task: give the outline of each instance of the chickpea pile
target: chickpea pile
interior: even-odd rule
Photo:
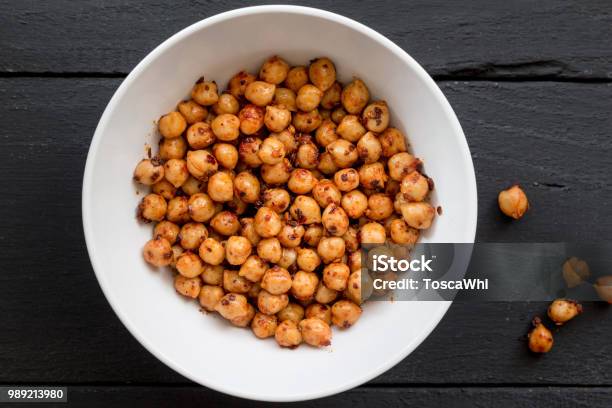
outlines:
[[[139,217],[146,222],[155,222],[153,238],[144,245],[144,259],[155,267],[170,266],[175,270],[174,287],[179,294],[198,300],[204,310],[218,313],[236,327],[250,327],[257,338],[273,337],[281,347],[296,347],[303,342],[319,348],[331,344],[332,325],[345,330],[357,322],[362,312],[360,244],[382,244],[388,240],[400,244],[413,244],[418,240],[420,231],[429,228],[437,211],[426,201],[433,183],[420,171],[422,162],[408,152],[403,132],[390,126],[390,110],[383,100],[371,100],[367,85],[358,78],[343,86],[337,81],[334,63],[328,58],[314,59],[309,66],[291,66],[277,55],[266,60],[257,75],[242,71],[233,76],[222,94],[214,81],[198,80],[191,91],[191,99],[179,103],[176,110],[160,117],[158,125],[161,136],[158,156],[140,161],[134,172],[134,180],[152,188],[139,205]]]

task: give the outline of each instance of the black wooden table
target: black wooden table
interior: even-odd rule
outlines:
[[[162,40],[196,20],[246,4],[236,1],[136,1],[4,0],[0,2],[0,264],[0,384],[53,384],[69,386],[69,402],[83,406],[214,406],[264,405],[229,397],[192,383],[159,362],[132,338],[112,312],[96,281],[86,253],[81,224],[81,185],[86,153],[98,119],[112,94],[132,67]],[[479,199],[478,241],[533,242],[594,240],[612,237],[612,3],[607,0],[489,2],[399,1],[360,2],[337,0],[313,1],[310,5],[347,15],[383,33],[415,57],[437,81],[457,113],[467,136],[476,169]],[[502,303],[462,304],[456,302],[430,337],[404,361],[365,386],[315,403],[325,406],[539,406],[611,407],[612,397],[612,308],[598,303],[585,305],[586,312],[559,333],[553,352],[540,358],[527,353],[524,338],[531,316],[544,312],[546,305],[538,303]],[[508,223],[496,208],[496,192],[516,181],[525,187],[533,206],[524,221]]]

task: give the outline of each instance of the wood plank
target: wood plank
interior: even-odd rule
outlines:
[[[526,408],[546,406],[571,407],[608,408],[612,402],[612,388],[576,388],[572,387],[514,388],[505,387],[485,388],[480,387],[466,388],[455,387],[445,388],[380,388],[362,387],[334,396],[312,401],[305,401],[291,404],[292,407],[310,407],[333,408],[341,406],[348,406],[356,408],[409,406],[414,407],[432,407],[449,406],[455,408],[471,408],[475,406],[518,407]],[[251,401],[224,395],[202,387],[116,386],[95,387],[91,386],[74,386],[68,388],[68,406],[99,407],[169,407],[191,407],[199,405],[209,407],[270,407],[270,403]],[[290,404],[274,404],[274,406],[286,406]]]
[[[393,1],[309,0],[311,1],[287,1],[329,10],[358,20],[387,36],[407,51],[435,76],[464,76],[520,78],[536,76],[544,78],[600,79],[609,80],[612,76],[612,51],[606,39],[612,38],[612,15],[609,1],[558,0],[501,2],[482,0],[467,2],[450,2],[441,0]],[[0,72],[83,72],[126,73],[152,49],[175,32],[199,20],[221,12],[245,6],[240,0],[204,1],[179,0],[170,2],[108,0],[103,2],[95,0],[42,2],[35,0],[24,0],[19,2],[0,2]],[[261,3],[277,3],[273,0],[266,0]]]
[[[5,273],[0,274],[0,308],[2,315],[0,346],[0,383],[20,382],[95,383],[111,381],[137,383],[187,383],[185,379],[165,367],[139,345],[122,326],[104,299],[89,265],[81,230],[80,206],[81,180],[87,148],[99,117],[120,79],[17,78],[0,80],[0,116],[5,124],[0,130],[0,165],[2,194],[0,198],[0,259]],[[440,85],[457,111],[471,146],[478,176],[480,207],[478,240],[486,241],[533,241],[590,240],[611,235],[612,214],[603,204],[611,202],[612,187],[608,184],[612,143],[608,135],[611,121],[604,102],[611,99],[612,88],[610,84],[445,82]],[[523,336],[533,315],[544,312],[545,304],[503,303],[466,304],[456,303],[436,330],[418,350],[392,370],[374,381],[379,384],[565,384],[612,385],[612,344],[608,341],[612,318],[611,307],[590,304],[582,316],[559,332],[554,352],[540,359],[526,353]],[[525,220],[511,224],[502,219],[493,202],[499,189],[516,180],[526,185],[534,206]]]

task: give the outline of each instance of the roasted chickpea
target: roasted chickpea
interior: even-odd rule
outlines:
[[[317,224],[310,224],[306,230],[303,238],[303,242],[308,245],[313,247],[317,246],[322,236],[324,231],[322,226]]]
[[[345,243],[343,239],[339,237],[323,237],[320,241],[317,247],[317,252],[321,259],[326,264],[339,260],[344,256],[345,250]]]
[[[161,135],[165,138],[175,138],[180,136],[185,131],[187,124],[186,120],[181,113],[177,112],[171,112],[159,118],[158,127],[159,131]]]
[[[294,113],[292,123],[298,132],[308,133],[312,132],[319,127],[322,121],[322,117],[317,109],[313,109],[313,110],[306,112],[299,111]]]
[[[359,186],[360,180],[358,171],[352,168],[348,168],[337,171],[334,175],[334,182],[340,191],[345,192],[349,192],[355,189]]]
[[[357,142],[366,134],[366,130],[361,123],[359,117],[355,115],[345,115],[342,119],[340,123],[337,127],[336,132],[341,137],[346,140],[353,143]]]
[[[256,202],[259,198],[260,190],[260,184],[258,179],[251,172],[245,171],[238,174],[235,178],[233,182],[234,190],[234,194],[240,198],[243,201],[247,203],[252,203]]]
[[[276,263],[279,261],[282,255],[282,248],[280,243],[277,238],[267,238],[260,241],[257,246],[257,254],[264,260],[269,262]]]
[[[407,150],[405,137],[398,129],[394,128],[388,128],[378,137],[381,143],[383,156],[388,158],[398,153],[404,152]]]
[[[241,99],[242,95],[243,97],[247,86],[256,80],[255,75],[242,71],[232,77],[229,82],[228,86],[230,94],[234,96],[237,99]]]
[[[281,219],[277,212],[270,208],[264,206],[264,207],[259,208],[255,216],[254,221],[255,230],[260,237],[267,238],[276,236],[280,231],[282,227]]]
[[[183,224],[190,221],[190,217],[188,199],[182,196],[172,198],[167,205],[166,219],[174,223]]]
[[[305,112],[309,112],[317,108],[322,98],[323,93],[320,89],[313,85],[306,84],[300,88],[297,93],[296,104],[297,108]]]
[[[244,316],[249,313],[249,305],[247,299],[244,295],[240,294],[232,293],[228,293],[222,297],[220,301],[216,304],[214,309],[224,318],[230,320],[236,319]]]
[[[301,225],[294,221],[290,221],[283,224],[282,228],[277,236],[282,246],[286,248],[293,248],[299,246],[302,238],[305,232],[305,228]]]
[[[194,221],[201,222],[206,222],[214,216],[215,212],[215,207],[214,203],[210,197],[206,194],[202,193],[197,193],[192,195],[189,199],[188,204],[189,213],[191,217]]]
[[[336,124],[329,119],[324,119],[321,124],[316,131],[315,138],[317,142],[320,146],[325,147],[334,141],[338,139],[338,135],[336,133]]]
[[[206,181],[208,177],[218,171],[218,163],[214,156],[205,150],[196,150],[187,152],[186,162],[189,173],[196,179]]]
[[[246,238],[250,241],[253,246],[256,246],[259,242],[261,238],[255,230],[254,222],[254,218],[241,218],[240,221],[241,228],[240,229],[240,235]]]
[[[257,299],[257,306],[260,311],[265,314],[272,315],[276,314],[287,306],[289,302],[288,295],[284,293],[277,295],[272,294],[263,289],[259,293]]]
[[[582,313],[582,305],[573,300],[565,299],[555,299],[550,305],[548,309],[548,316],[555,324],[560,326]]]
[[[206,285],[202,285],[198,298],[200,304],[204,310],[209,311],[214,311],[215,305],[221,300],[224,295],[224,292],[222,288],[218,286]]]
[[[193,88],[191,94],[192,99],[199,104],[205,106],[209,106],[214,105],[218,101],[219,97],[217,89],[217,84],[213,81],[204,81],[202,77],[196,83]]]
[[[385,101],[377,101],[368,105],[364,110],[362,114],[362,120],[366,128],[370,131],[378,133],[382,132],[388,127],[390,119],[390,115],[388,107]]]
[[[304,315],[304,308],[300,305],[296,303],[288,303],[287,306],[277,313],[277,316],[280,322],[287,320],[292,321],[297,324],[303,319]]]
[[[238,113],[239,109],[239,103],[237,99],[233,95],[229,93],[224,93],[219,96],[218,102],[213,105],[213,109],[215,114],[219,115],[224,114],[234,114]]]
[[[314,169],[318,166],[319,151],[317,147],[314,143],[310,142],[306,142],[301,144],[298,148],[295,161],[296,166],[301,168],[310,169]]]
[[[346,289],[344,293],[347,298],[359,306],[365,299],[362,298],[362,272],[360,269],[351,273],[348,279]]]
[[[152,265],[157,267],[170,265],[173,259],[173,251],[170,243],[164,238],[159,237],[151,240],[146,243],[143,249],[143,253],[145,261]]]
[[[385,243],[386,239],[386,231],[384,227],[380,224],[376,222],[370,222],[360,227],[359,236],[360,242],[363,244],[381,244]]]
[[[284,145],[286,154],[291,153],[298,148],[298,144],[295,135],[295,128],[291,125],[283,131],[276,133],[271,133],[270,136],[276,138],[281,141]]]
[[[380,158],[382,153],[382,146],[378,138],[372,132],[368,132],[359,139],[357,146],[357,150],[359,158],[366,164],[377,162]]]
[[[368,207],[368,198],[361,191],[357,190],[353,190],[343,195],[341,202],[342,207],[350,218],[357,219],[361,217],[364,214]]]
[[[358,230],[350,226],[342,237],[345,242],[345,247],[348,252],[352,252],[357,251],[360,245],[358,237]]]
[[[334,123],[338,124],[341,123],[342,119],[348,114],[346,110],[341,106],[339,107],[338,107],[332,111],[330,117]]]
[[[348,266],[344,263],[334,262],[326,266],[323,272],[323,281],[326,286],[331,289],[338,291],[342,291],[346,288],[348,280],[350,274],[350,270]]]
[[[291,288],[291,294],[297,299],[301,301],[307,301],[313,297],[317,287],[319,280],[316,273],[303,271],[297,271],[293,277],[293,280]]]
[[[297,252],[295,248],[289,248],[283,247],[282,252],[281,259],[277,263],[278,266],[282,267],[291,271],[296,269]]]
[[[266,190],[263,194],[263,198],[264,206],[270,208],[279,214],[285,211],[288,207],[290,203],[290,198],[289,194],[286,190],[282,189],[275,188]]]
[[[346,140],[342,139],[339,139],[329,144],[326,148],[328,153],[330,153],[335,164],[341,169],[350,167],[352,165],[358,160],[358,154],[356,148],[353,144]]]
[[[407,175],[413,172],[419,168],[421,164],[421,161],[410,154],[406,152],[401,152],[393,155],[388,161],[389,174],[391,178],[398,181],[402,181]]]
[[[265,113],[264,122],[267,128],[272,132],[280,132],[287,128],[291,122],[291,113],[283,104],[278,106],[267,106]]]
[[[273,56],[264,62],[261,68],[259,73],[259,77],[264,81],[268,83],[277,85],[283,82],[287,77],[289,70],[289,66],[284,60],[277,56]]]
[[[312,272],[317,269],[321,262],[320,258],[316,251],[310,248],[298,248],[297,251],[297,260],[296,258],[297,266],[302,270],[308,272]]]
[[[277,164],[282,162],[285,155],[285,149],[284,145],[281,141],[276,138],[272,137],[267,137],[263,142],[258,151],[259,158],[263,163],[272,165]]]
[[[336,82],[336,71],[333,62],[329,58],[324,57],[314,60],[310,65],[308,71],[308,76],[310,80],[316,87],[322,91],[328,90]]]
[[[322,280],[319,284],[315,293],[315,298],[316,302],[321,303],[319,304],[325,305],[334,301],[338,297],[338,292],[329,288],[323,284]],[[331,309],[330,311],[330,320],[331,318]]]
[[[306,224],[321,223],[321,211],[319,205],[312,197],[302,195],[298,195],[289,210],[291,217],[301,224]]]
[[[342,86],[336,81],[332,86],[325,91],[323,96],[321,100],[321,106],[325,109],[329,109],[329,110],[333,109],[339,105],[341,100]]]
[[[281,105],[291,112],[295,112],[297,110],[296,101],[296,95],[294,91],[290,89],[286,88],[276,88],[273,101],[273,105]]]
[[[246,86],[245,95],[246,99],[255,105],[262,107],[264,107],[269,104],[270,104],[274,96],[275,90],[275,85],[262,81],[255,81]]]
[[[223,273],[223,287],[225,291],[235,293],[247,293],[251,290],[252,283],[244,277],[240,276],[238,272],[233,270],[229,270],[225,269]]]
[[[176,268],[181,275],[187,278],[194,278],[198,276],[202,273],[203,269],[203,264],[200,258],[195,254],[189,251],[186,251],[179,256],[176,262]]]
[[[199,255],[202,260],[208,264],[213,265],[218,265],[222,263],[225,258],[225,248],[220,242],[213,238],[205,238],[199,247]]]
[[[361,250],[357,250],[349,255],[347,262],[352,272],[360,271],[361,270],[362,262],[362,254]]]
[[[383,164],[379,162],[375,163],[365,164],[359,168],[359,180],[361,185],[366,189],[376,190],[377,189],[383,189],[388,179]]]
[[[324,304],[317,303],[313,303],[306,308],[305,315],[307,319],[319,319],[328,324],[331,324],[331,308]]]
[[[296,348],[302,341],[302,336],[300,331],[296,323],[290,320],[285,320],[279,324],[276,330],[275,335],[276,342],[282,347]]]
[[[349,226],[349,220],[347,215],[343,209],[338,204],[332,203],[327,206],[324,211],[322,215],[322,222],[324,227],[331,235],[336,236],[341,236],[345,234]],[[391,202],[391,210],[393,208]]]
[[[178,235],[180,231],[180,227],[172,222],[166,221],[161,221],[155,226],[153,234],[154,239],[161,238],[166,239],[172,246],[176,242]]]
[[[554,342],[552,334],[548,328],[546,328],[539,317],[535,317],[532,323],[534,327],[532,331],[528,335],[528,345],[530,350],[535,353],[545,353],[549,352],[552,348]]]
[[[152,221],[161,221],[164,217],[166,215],[168,206],[166,202],[162,196],[157,194],[149,194],[144,197],[139,205],[138,210],[139,215],[142,219]]]
[[[318,181],[312,190],[313,197],[322,208],[326,207],[330,204],[340,204],[341,199],[342,195],[340,191],[336,185],[331,180],[323,179]]]
[[[391,222],[389,229],[392,241],[398,244],[415,244],[419,237],[419,230],[411,227],[402,219],[396,219]]]
[[[190,147],[195,150],[207,148],[215,142],[216,138],[209,124],[205,122],[196,122],[187,129],[186,136],[188,142]]]
[[[331,309],[332,315],[332,323],[337,326],[344,329],[351,327],[358,320],[360,316],[362,311],[360,307],[354,303],[350,301],[346,300],[341,300],[333,304]]]
[[[215,117],[211,124],[211,128],[216,138],[222,141],[232,141],[237,139],[239,135],[241,127],[241,122],[237,115],[230,114],[222,114]]]
[[[248,135],[252,135],[258,133],[262,128],[264,124],[265,110],[261,107],[257,106],[253,104],[248,104],[242,108],[238,114],[238,117],[240,121],[240,130],[243,134]]]
[[[418,229],[427,229],[430,227],[436,211],[429,203],[419,202],[404,203],[401,207],[401,211],[403,218],[410,227]]]
[[[234,212],[238,215],[242,215],[243,214],[247,211],[248,205],[248,204],[243,201],[238,197],[234,195],[232,201],[226,203],[227,208],[228,208]]]
[[[251,321],[255,315],[255,309],[251,304],[247,304],[247,312],[243,315],[236,318],[230,320],[230,323],[238,327],[248,327],[251,322]]]
[[[293,170],[287,184],[289,190],[296,194],[306,194],[310,192],[314,187],[316,185],[317,181],[309,170],[299,168],[294,170]]]
[[[426,178],[417,171],[413,171],[405,176],[402,181],[400,185],[400,190],[403,198],[407,201],[412,201],[416,202],[423,201],[426,197],[429,192],[429,182],[427,178]]]
[[[172,199],[175,195],[177,190],[171,183],[164,179],[152,185],[152,192],[161,196],[165,199],[168,200]]]
[[[375,221],[381,221],[389,217],[393,214],[394,210],[393,200],[387,195],[382,193],[377,193],[371,195],[368,199],[368,208],[365,213],[365,216]]]
[[[238,160],[238,152],[235,146],[227,143],[218,143],[213,146],[212,152],[218,163],[222,166],[228,169],[233,169],[236,167]]]
[[[233,197],[233,181],[230,175],[224,172],[217,172],[210,177],[207,188],[208,194],[214,201],[219,202],[224,202],[231,201]]]
[[[262,143],[261,139],[254,137],[246,137],[240,142],[238,150],[240,160],[248,166],[254,168],[260,166],[263,162],[259,159],[258,152]]]
[[[369,100],[369,91],[364,82],[359,79],[355,79],[342,90],[341,97],[341,101],[344,108],[349,114],[359,114],[366,106]]]
[[[208,110],[204,107],[192,100],[184,101],[178,104],[178,110],[183,116],[188,124],[192,124],[204,120],[208,114]]]
[[[164,165],[164,176],[166,180],[170,182],[173,186],[177,188],[181,187],[184,182],[188,179],[190,174],[187,167],[186,161],[181,159],[169,159]]]
[[[231,236],[236,234],[240,228],[240,223],[237,216],[233,213],[229,211],[221,211],[212,218],[210,222],[210,226],[218,233],[225,236]]]
[[[251,325],[252,330],[256,337],[262,339],[274,336],[276,331],[277,325],[277,317],[268,315],[258,312],[257,312],[252,320]]]
[[[323,320],[316,318],[303,319],[299,324],[299,328],[301,332],[304,342],[315,347],[320,347],[329,346],[331,343],[332,332],[328,324]]]
[[[185,157],[187,150],[187,143],[183,137],[178,137],[176,138],[170,138],[172,139],[163,138],[159,143],[159,157],[164,160],[177,159],[182,159]]]
[[[164,179],[164,167],[162,164],[162,162],[156,159],[144,159],[139,162],[135,169],[133,176],[134,180],[142,184],[147,185],[152,185],[161,181]]]
[[[295,92],[296,92],[303,86],[308,83],[308,73],[306,67],[302,66],[297,66],[290,69],[287,75],[285,82],[285,86]]]
[[[291,276],[287,270],[276,265],[275,266],[267,270],[263,276],[261,282],[261,287],[270,293],[274,295],[279,295],[288,292],[291,288],[292,284],[292,280]]]
[[[201,281],[199,277],[189,278],[179,274],[175,276],[174,281],[174,285],[175,289],[178,293],[182,295],[193,299],[198,298],[202,285]]]
[[[206,228],[203,224],[199,223],[188,223],[184,224],[180,231],[179,237],[181,246],[185,249],[192,250],[199,248],[201,244],[208,236],[208,232]]]
[[[257,255],[250,255],[245,261],[240,268],[239,275],[244,277],[252,282],[259,282],[264,275],[264,273],[268,270],[268,266],[266,262]]]
[[[212,265],[205,262],[204,268],[200,276],[205,284],[218,286],[222,285],[223,281],[223,275],[224,269],[222,265]]]
[[[230,236],[227,241],[225,247],[226,258],[229,264],[234,265],[242,265],[247,259],[251,253],[251,244],[249,240],[241,236]]]
[[[502,212],[509,217],[516,219],[520,219],[529,208],[529,203],[526,195],[519,185],[515,185],[499,193],[498,198],[498,203]]]
[[[282,184],[286,183],[289,179],[293,168],[290,163],[288,159],[284,158],[282,161],[276,164],[264,164],[261,166],[261,170],[260,174],[262,178],[267,184],[274,185]]]

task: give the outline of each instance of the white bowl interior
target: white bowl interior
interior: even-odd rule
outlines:
[[[367,304],[359,324],[346,331],[334,330],[333,344],[328,351],[303,346],[295,350],[280,349],[273,340],[259,341],[247,330],[232,327],[217,316],[202,314],[196,302],[183,299],[174,292],[170,271],[152,269],[142,260],[141,247],[151,236],[152,225],[140,225],[135,219],[135,209],[143,194],[131,180],[134,165],[143,157],[146,143],[156,147],[158,138],[153,122],[187,96],[195,80],[201,76],[216,80],[222,89],[233,74],[244,68],[254,73],[267,56],[278,54],[293,64],[307,64],[310,58],[326,55],[335,61],[340,81],[348,81],[354,76],[364,79],[374,97],[386,100],[392,111],[392,124],[407,134],[414,153],[425,161],[425,171],[436,183],[434,203],[444,208],[424,240],[439,242],[473,242],[476,223],[476,194],[473,167],[465,139],[453,112],[435,84],[414,61],[388,40],[363,26],[345,18],[317,10],[283,6],[272,6],[238,10],[200,22],[176,35],[152,52],[122,84],[103,115],[90,149],[84,182],[83,206],[85,234],[92,263],[107,298],[122,321],[144,346],[168,365],[194,381],[224,392],[248,398],[281,401],[307,399],[333,394],[363,383],[394,365],[416,347],[433,329],[449,306],[449,302],[402,302]]]

